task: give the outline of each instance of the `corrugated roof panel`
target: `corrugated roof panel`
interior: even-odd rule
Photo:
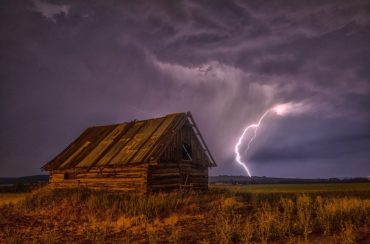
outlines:
[[[80,147],[71,154],[69,156],[60,166],[62,168],[66,166],[80,154],[91,142],[89,141],[85,141]]]
[[[108,150],[110,151],[106,152],[96,165],[99,166],[107,165],[114,156],[125,146],[130,139],[131,138],[128,138],[124,137],[120,139]]]
[[[112,161],[113,164],[125,164],[129,162],[133,162],[132,160],[137,154],[141,149],[141,148],[146,141],[149,140],[152,135],[157,129],[160,124],[166,119],[164,118],[160,118],[158,119],[154,119],[145,121],[145,124],[127,144],[117,155]]]
[[[140,122],[135,122],[123,136],[106,154],[106,155],[101,158],[98,164],[99,165],[112,165],[117,163],[116,159],[117,155],[122,154],[122,152],[127,145],[131,142],[134,137],[138,132],[144,125],[145,123],[142,121],[138,121]]]
[[[92,129],[90,133],[89,133],[83,138],[81,139],[85,142],[88,141],[89,143],[88,144],[84,144],[84,148],[81,150],[79,149],[78,148],[79,152],[76,156],[75,154],[72,161],[67,162],[66,161],[58,168],[65,168],[63,169],[75,167],[78,163],[92,151],[98,144],[115,126],[100,126]]]
[[[152,147],[158,139],[157,137],[153,138],[150,138],[141,149],[136,152],[136,153],[130,161],[133,162],[142,162],[150,150],[151,149],[151,145]]]
[[[124,124],[120,124],[116,126],[115,127],[106,137],[102,138],[102,139],[91,152],[76,165],[76,167],[89,167],[93,165],[101,155],[111,144],[120,134],[124,129],[126,125]]]
[[[151,137],[147,139],[147,140],[142,146],[140,150],[131,161],[134,162],[139,162],[144,161],[147,157],[149,152],[151,152],[156,145],[158,141],[161,137],[175,120],[176,119],[176,115],[165,116],[164,118],[157,127],[155,131],[152,133]]]
[[[149,154],[143,159],[146,160],[151,160],[151,158],[158,158],[162,152],[163,152],[167,145],[171,142],[170,137],[171,139],[173,135],[172,131],[176,131],[177,128],[181,127],[182,123],[184,122],[185,114],[181,113],[179,114],[171,114],[167,116],[170,120],[171,123],[169,123],[168,127],[164,129],[159,138],[155,144],[155,146],[151,149]]]

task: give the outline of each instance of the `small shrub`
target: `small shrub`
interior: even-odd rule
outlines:
[[[311,215],[312,215],[311,206],[311,199],[309,196],[305,195],[300,195],[302,196],[298,196],[296,205],[297,211],[297,222],[298,228],[303,234],[303,236],[306,242],[308,240],[308,236],[311,232],[311,224],[312,220]]]
[[[242,223],[241,219],[241,215],[236,213],[237,208],[240,207],[240,203],[235,199],[229,197],[221,200],[219,204],[214,210],[215,222],[215,226],[214,230],[216,241],[219,243],[228,243],[239,242],[243,237]]]
[[[241,238],[242,242],[247,244],[252,242],[253,235],[255,227],[255,226],[251,217],[247,216],[249,217],[246,217],[244,225],[242,230],[242,234]]]
[[[258,210],[255,215],[255,219],[257,226],[257,233],[256,233],[258,238],[261,243],[268,243],[269,240],[273,237],[276,232],[274,232],[275,228],[275,223],[277,219],[278,221],[278,216],[277,212],[272,209],[271,205],[267,202],[263,202]]]
[[[175,244],[180,243],[181,235],[181,228],[178,226],[174,226],[171,230],[171,234],[169,238],[170,242]]]
[[[356,241],[356,237],[354,232],[355,232],[353,225],[351,223],[347,223],[343,225],[340,233],[339,238],[340,243],[345,244],[353,244],[357,243]]]
[[[155,230],[147,230],[147,232],[148,240],[149,244],[154,244],[159,243],[160,239],[157,231]]]
[[[281,198],[279,202],[280,213],[280,217],[276,224],[278,226],[279,232],[281,237],[288,237],[288,238],[292,236],[294,230],[295,212],[295,204],[293,200],[288,198]]]

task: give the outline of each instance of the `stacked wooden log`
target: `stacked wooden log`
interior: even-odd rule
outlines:
[[[85,186],[94,189],[106,190],[113,191],[117,190],[122,191],[143,193],[147,193],[147,186],[148,164],[141,164],[139,165],[127,165],[117,168],[93,168],[87,171],[83,169],[72,171],[53,171],[51,172],[49,181],[52,186],[57,187],[74,187]]]

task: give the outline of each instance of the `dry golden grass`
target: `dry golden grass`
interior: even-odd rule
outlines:
[[[228,189],[212,189],[206,193],[162,193],[148,196],[132,195],[91,191],[83,188],[73,189],[53,189],[46,187],[27,196],[21,201],[11,205],[7,204],[0,207],[0,243],[67,243],[224,243],[308,243],[323,239],[322,243],[356,243],[360,237],[359,230],[370,234],[370,193],[364,190],[358,191],[294,193],[262,193],[238,192]]]
[[[0,196],[0,206],[8,204],[15,204],[26,198],[29,194],[30,193],[1,193]]]
[[[315,200],[305,195],[298,195],[296,201],[289,199],[282,198],[279,205],[272,204],[268,202],[261,202],[260,205],[245,216],[237,214],[237,209],[228,209],[222,208],[222,202],[217,210],[217,214],[215,218],[216,225],[215,230],[215,238],[220,243],[250,242],[252,240],[258,243],[268,243],[280,241],[288,242],[296,240],[300,238],[305,242],[309,242],[309,238],[311,234],[320,235],[340,235],[340,242],[347,243],[355,243],[355,233],[358,228],[370,228],[370,221],[369,217],[370,209],[370,201],[361,199],[352,198],[334,199],[320,198]]]

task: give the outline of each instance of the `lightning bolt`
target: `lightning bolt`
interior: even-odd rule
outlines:
[[[236,162],[242,166],[250,178],[251,176],[251,174],[248,168],[244,162],[242,161],[239,149],[243,141],[245,135],[250,129],[254,129],[254,133],[247,145],[247,147],[246,151],[247,153],[252,143],[255,139],[257,135],[257,131],[263,120],[271,111],[271,109],[269,109],[261,116],[257,123],[249,125],[245,128],[238,141],[236,145],[235,146]]]
[[[259,119],[257,123],[248,125],[243,131],[236,144],[234,149],[236,157],[235,158],[236,162],[244,168],[244,169],[250,178],[252,176],[251,175],[250,171],[246,165],[246,163],[242,161],[241,156],[239,151],[243,141],[246,133],[250,130],[254,130],[253,136],[249,140],[247,145],[246,152],[247,153],[253,141],[256,139],[257,135],[257,131],[266,116],[271,112],[279,116],[283,116],[287,114],[297,114],[302,113],[308,110],[311,107],[307,104],[301,103],[294,103],[288,102],[290,103],[279,104],[272,107],[265,112]]]

